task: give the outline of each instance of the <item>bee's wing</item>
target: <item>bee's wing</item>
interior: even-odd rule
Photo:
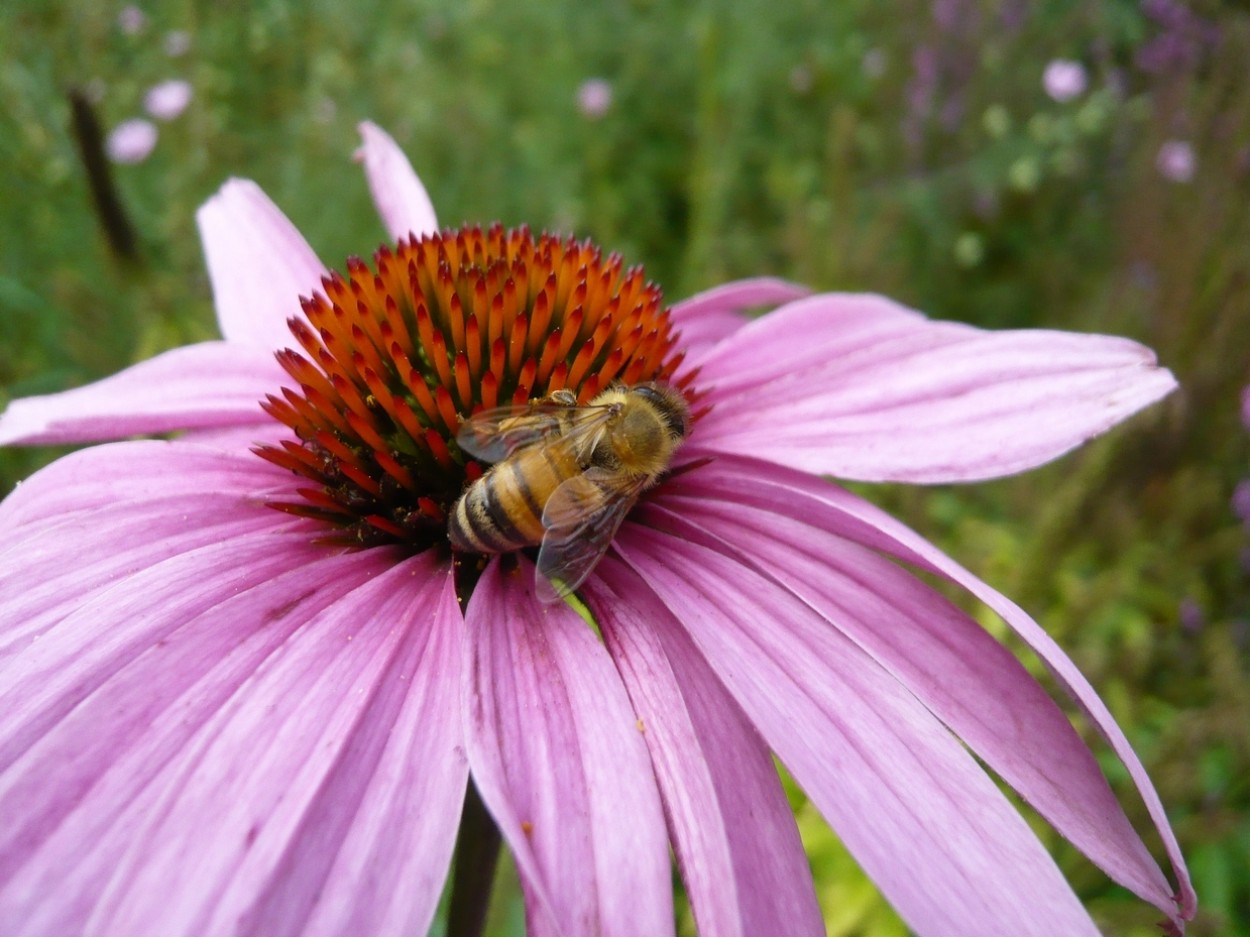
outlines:
[[[611,543],[620,525],[642,491],[643,482],[622,484],[605,470],[593,468],[563,482],[551,495],[544,508],[543,523],[546,530],[539,552],[537,565],[539,596],[552,603],[575,591],[591,572]]]
[[[580,411],[586,408],[546,400],[515,406],[507,406],[480,411],[463,422],[457,433],[457,443],[464,452],[473,457],[491,463],[500,461],[517,450],[560,434],[572,424],[581,422]]]

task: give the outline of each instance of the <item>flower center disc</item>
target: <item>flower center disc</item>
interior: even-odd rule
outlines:
[[[393,250],[384,246],[373,255],[375,271],[359,258],[348,259],[346,277],[336,272],[323,279],[324,293],[300,301],[306,318],[287,321],[302,351],[283,349],[276,358],[299,387],[268,396],[262,408],[293,431],[296,439],[256,448],[257,455],[312,482],[298,491],[303,501],[270,503],[272,507],[330,524],[325,541],[358,546],[400,543],[419,551],[445,540],[448,512],[466,485],[482,475],[483,467],[463,454],[454,440],[462,420],[482,409],[520,405],[566,388],[584,405],[610,384],[671,379],[681,360],[659,287],[647,282],[640,267],[623,270],[619,255],[604,256],[592,243],[541,235],[536,240],[527,228],[505,231],[499,224],[401,240]]]

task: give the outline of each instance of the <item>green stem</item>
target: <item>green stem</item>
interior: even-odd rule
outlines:
[[[486,809],[474,785],[471,781],[467,788],[458,837],[446,937],[481,937],[485,926],[501,843],[501,835],[492,818]]]

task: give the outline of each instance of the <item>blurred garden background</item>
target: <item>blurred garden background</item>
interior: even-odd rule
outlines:
[[[992,327],[1046,327],[1124,334],[1152,346],[1180,379],[1182,391],[1081,452],[1028,475],[976,487],[861,488],[1032,612],[1098,686],[1152,773],[1190,862],[1202,908],[1193,935],[1250,935],[1250,395],[1250,30],[1247,4],[1169,0],[804,2],[639,0],[605,3],[406,0],[98,3],[13,0],[0,8],[0,172],[0,401],[80,385],[173,345],[217,336],[193,212],[230,174],[257,179],[333,268],[385,238],[352,155],[358,121],[371,118],[393,133],[424,178],[444,224],[497,220],[586,236],[644,266],[672,300],[733,277],[772,273],[828,290],[882,291],[932,315]],[[904,929],[796,789],[793,793],[831,935],[905,935]],[[1154,935],[1157,913],[1117,887],[1039,823],[1066,872],[1108,935]],[[125,224],[101,221],[75,130],[97,120]],[[504,867],[490,934],[520,935],[524,917],[510,871]],[[58,453],[42,449],[0,451],[0,494]],[[1094,744],[1139,830],[1150,828],[1120,765]]]

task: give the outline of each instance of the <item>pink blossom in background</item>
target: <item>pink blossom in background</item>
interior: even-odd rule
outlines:
[[[190,33],[184,30],[170,30],[163,39],[163,48],[166,55],[171,58],[177,58],[183,56],[190,50],[191,42]]]
[[[1156,158],[1156,168],[1164,178],[1177,183],[1188,183],[1193,179],[1196,169],[1196,157],[1190,143],[1182,140],[1170,140],[1162,144]]]
[[[1205,623],[1205,616],[1200,604],[1192,598],[1185,598],[1180,602],[1178,610],[1178,617],[1181,628],[1189,634],[1196,634],[1203,630]]]
[[[1250,528],[1250,479],[1242,479],[1235,488],[1231,501],[1233,511],[1245,527]],[[1244,428],[1250,431],[1250,385],[1242,390],[1240,399],[1241,405],[1241,420]]]
[[[144,108],[151,116],[164,121],[172,120],[181,114],[188,105],[192,97],[192,87],[187,81],[174,79],[161,82],[149,89],[144,98]]]
[[[444,889],[469,779],[514,854],[531,934],[673,937],[672,855],[702,935],[820,937],[825,933],[805,854],[772,758],[779,758],[917,935],[1096,937],[1099,931],[1028,824],[998,787],[999,778],[1115,881],[1162,911],[1177,934],[1196,908],[1184,861],[1155,789],[1120,727],[1070,659],[1025,612],[898,521],[824,477],[943,484],[999,477],[1049,462],[1171,392],[1176,383],[1148,349],[1126,339],[1043,330],[993,332],[928,318],[880,295],[824,293],[768,278],[731,282],[658,312],[645,343],[676,335],[666,372],[702,412],[670,475],[637,505],[581,593],[599,634],[568,606],[539,604],[527,556],[492,557],[468,592],[458,585],[444,527],[431,526],[420,550],[401,540],[357,550],[326,542],[334,510],[400,489],[424,463],[402,460],[419,445],[461,485],[466,471],[450,454],[460,411],[485,402],[491,383],[534,372],[497,313],[530,268],[497,245],[529,234],[467,228],[441,236],[430,197],[398,145],[370,123],[358,157],[393,246],[332,276],[288,219],[253,182],[231,179],[197,213],[222,339],[174,349],[85,388],[13,401],[0,417],[0,444],[71,444],[183,430],[180,438],[99,444],[56,461],[0,502],[0,932],[7,935],[426,934]],[[1013,654],[912,569],[969,590],[1038,656],[1119,758],[1167,855],[1175,885],[1154,862],[1071,721]],[[438,518],[437,490],[399,512],[356,516],[361,531]],[[552,285],[586,302],[613,277]],[[321,488],[257,452],[330,473]],[[295,415],[317,427],[297,437],[268,413]],[[434,302],[459,269],[468,279],[452,304]],[[522,335],[548,306],[536,298],[517,315]],[[354,480],[367,447],[387,474]],[[560,343],[536,324],[542,349]]]
[[[128,5],[121,10],[118,15],[118,25],[122,32],[128,35],[137,35],[145,29],[147,24],[147,16],[141,9],[133,5]]]
[[[1235,487],[1231,503],[1233,512],[1245,526],[1250,526],[1250,479],[1243,479]]]
[[[1069,60],[1054,60],[1047,65],[1043,74],[1043,87],[1048,96],[1057,102],[1063,103],[1081,95],[1086,91],[1088,81],[1086,70],[1081,63]]]
[[[156,145],[158,134],[156,126],[146,119],[133,118],[125,121],[115,127],[107,136],[105,147],[110,159],[120,164],[138,164],[149,156]]]
[[[911,57],[913,74],[905,89],[906,109],[902,119],[903,133],[908,145],[918,153],[922,145],[926,127],[932,115],[940,77],[940,58],[937,50],[932,44],[922,43],[913,48]]]
[[[613,98],[613,92],[611,84],[607,80],[600,78],[592,78],[583,82],[579,87],[577,93],[577,103],[580,110],[587,118],[596,119],[603,117],[611,106]]]
[[[1138,67],[1145,71],[1156,74],[1176,73],[1196,69],[1204,59],[1219,43],[1222,31],[1216,21],[1195,13],[1194,5],[1178,0],[1142,0],[1141,9],[1148,19],[1152,20],[1158,31],[1137,47],[1134,58]]]

